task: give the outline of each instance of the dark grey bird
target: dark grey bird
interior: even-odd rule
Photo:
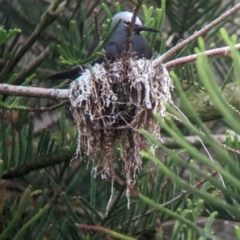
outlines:
[[[133,13],[128,11],[123,11],[116,14],[112,19],[111,28],[119,24],[115,30],[110,39],[103,48],[105,51],[106,58],[110,61],[114,61],[125,49],[126,43],[126,37],[128,25],[132,22]],[[135,22],[133,29],[134,31],[132,47],[131,52],[136,53],[138,58],[142,58],[151,59],[152,55],[151,47],[149,45],[148,41],[141,35],[141,31],[160,32],[160,31],[155,29],[144,26],[138,17],[136,17]],[[59,79],[69,79],[74,80],[81,75],[84,69],[80,66],[77,66],[65,72],[59,73],[48,77],[48,79],[56,80]],[[86,57],[89,57],[94,51],[99,42],[95,41],[88,50]],[[98,63],[102,63],[103,61],[102,57],[98,58],[93,64]]]

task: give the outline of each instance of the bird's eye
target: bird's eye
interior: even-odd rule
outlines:
[[[129,21],[124,21],[124,24],[128,26],[129,26],[131,22]],[[133,25],[136,27],[139,25],[135,24]]]

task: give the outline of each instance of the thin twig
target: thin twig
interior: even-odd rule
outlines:
[[[189,192],[185,190],[183,190],[179,195],[166,202],[162,204],[159,204],[163,207],[165,207],[183,198],[189,194]],[[154,209],[150,209],[144,213],[136,216],[131,219],[130,222],[135,222],[144,217],[146,217],[153,213],[153,212],[157,210]],[[204,180],[201,180],[195,184],[194,188],[198,188],[202,186],[202,185],[209,180],[205,179],[202,179]],[[125,225],[129,223],[129,220],[127,220],[120,226],[117,227],[120,229],[125,226]],[[217,177],[215,176],[219,173],[217,172],[213,172],[211,175],[211,177]]]
[[[97,41],[100,42],[100,33],[98,21],[98,11],[95,7],[94,12],[94,22],[96,34]],[[103,61],[107,69],[110,69],[110,64],[107,58],[105,52],[102,56]]]
[[[98,22],[98,11],[95,7],[94,12],[94,22],[96,34],[97,41],[100,42],[101,38],[100,40],[100,32]],[[106,53],[103,53],[103,55],[101,57],[103,61],[104,62],[107,69],[110,69],[110,64],[108,60],[107,61]]]
[[[174,121],[178,124],[176,125],[184,125],[184,123],[181,119],[174,115],[168,112],[167,113],[167,117],[169,117]]]
[[[86,231],[89,230],[90,232],[90,230],[99,232],[104,233],[113,237],[116,239],[135,240],[137,239],[129,236],[126,236],[122,234],[116,232],[107,228],[100,226],[90,225],[84,224],[80,224],[76,223],[75,225],[80,229],[82,229]]]
[[[139,12],[140,8],[142,5],[143,0],[138,0],[135,7],[131,21],[127,29],[126,39],[126,43],[125,50],[127,54],[130,50],[131,52],[132,47],[134,31],[134,26],[138,12]]]
[[[28,66],[19,73],[17,75],[13,81],[12,84],[15,85],[21,84],[27,75],[34,71],[53,51],[54,47],[48,46],[50,47],[48,47],[42,51],[40,55],[33,60]]]
[[[234,149],[230,147],[225,144],[222,143],[218,141],[216,141],[219,145],[227,151],[229,152],[240,156],[240,150]]]
[[[96,34],[96,37],[97,41],[100,41],[100,33],[98,21],[98,11],[95,7],[94,12],[94,22]]]
[[[21,23],[18,27],[23,28],[20,26],[25,26],[28,31],[34,31],[32,30],[36,29],[36,24],[31,20],[27,14],[24,14],[24,12],[20,10],[20,8],[18,4],[13,3],[13,1],[4,1],[5,8],[4,6],[0,6],[4,8],[1,10],[8,9],[8,14],[12,16],[15,16],[16,19],[20,19]],[[45,28],[44,34],[40,37],[49,41],[55,42],[58,44],[62,43],[61,42],[53,32],[46,29]],[[10,52],[13,48],[14,46],[14,42],[13,45],[11,44],[9,48],[8,47],[8,52]],[[49,5],[49,1],[47,4]],[[15,39],[14,41],[16,43]]]
[[[236,4],[234,7],[227,11],[216,19],[201,29],[202,30],[197,31],[191,36],[179,43],[169,50],[164,54],[155,60],[153,62],[154,67],[156,67],[164,62],[172,56],[178,52],[190,43],[198,38],[198,37],[203,35],[208,32],[212,29],[217,25],[222,22],[227,18],[240,9],[240,4]]]

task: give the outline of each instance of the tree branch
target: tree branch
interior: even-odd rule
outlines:
[[[211,56],[215,56],[222,55],[229,56],[230,51],[230,47],[226,46],[226,47],[217,48],[205,51],[205,52],[200,53],[187,56],[178,58],[168,62],[163,65],[168,69],[172,68],[176,66],[184,64],[195,61],[197,58],[198,57],[202,55],[206,55],[210,57]],[[239,50],[240,50],[240,44],[236,44],[234,47]]]
[[[11,85],[7,84],[0,84],[0,93],[6,94],[10,94],[20,96],[38,97],[51,98],[65,99],[68,98],[67,94],[67,90],[47,89],[43,88],[16,86]],[[178,65],[185,64],[196,60],[198,56],[204,54],[208,56],[227,55],[230,53],[230,47],[226,46],[227,47],[223,47],[210,50],[204,52],[199,54],[195,54],[184,57],[178,58],[174,60],[168,62],[164,64],[167,69],[169,69]],[[236,49],[240,50],[240,44],[236,44],[235,47]],[[235,104],[229,103],[236,107],[238,107],[234,105]]]
[[[21,84],[24,80],[25,77],[32,72],[53,52],[54,47],[49,46],[43,50],[41,54],[32,61],[27,67],[17,74],[17,75],[13,81],[13,83],[14,85]]]
[[[49,89],[37,87],[32,87],[16,86],[8,84],[0,84],[0,93],[4,94],[20,96],[35,97],[41,98],[60,99],[68,99],[68,90],[62,89]]]
[[[45,28],[49,25],[60,15],[63,10],[66,3],[66,2],[59,3],[59,0],[55,0],[55,1],[51,3],[51,4],[44,14],[42,15],[41,20],[41,21],[33,32],[23,45],[22,45],[7,63],[2,71],[0,75],[0,82],[1,84],[11,70],[19,61],[24,55],[31,47],[38,38]]]
[[[234,7],[227,11],[216,19],[201,29],[202,30],[197,31],[191,36],[179,43],[155,60],[153,62],[153,66],[156,67],[160,64],[161,64],[175,54],[181,50],[190,43],[198,38],[198,37],[203,35],[212,29],[217,25],[222,22],[227,18],[240,9],[240,2],[238,5],[237,3]]]

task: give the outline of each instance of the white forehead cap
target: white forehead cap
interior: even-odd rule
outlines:
[[[133,13],[128,11],[123,11],[121,12],[120,12],[114,15],[112,19],[112,24],[117,24],[119,20],[122,20],[127,22],[131,22],[133,15]],[[136,16],[135,25],[140,25],[141,27],[142,23],[139,18],[140,17]]]

